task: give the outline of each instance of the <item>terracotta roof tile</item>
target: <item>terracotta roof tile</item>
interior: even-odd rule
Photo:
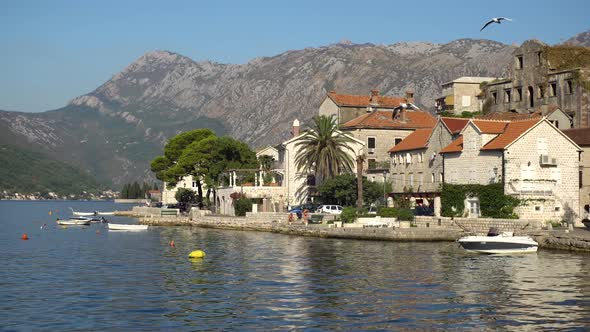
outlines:
[[[536,118],[534,119],[517,121],[513,121],[509,122],[505,129],[502,133],[482,147],[481,150],[504,150],[507,146],[513,142],[525,132],[532,127],[542,120],[541,118]]]
[[[477,120],[473,120],[473,122],[479,129],[483,134],[499,134],[503,133],[508,123],[508,122],[503,121],[485,120],[479,120],[475,119]]]
[[[590,128],[578,128],[576,129],[571,129],[563,130],[563,133],[580,146],[590,146]]]
[[[433,116],[426,112],[418,111],[405,111],[405,122],[400,118],[393,119],[393,113],[390,111],[376,111],[359,116],[341,125],[341,129],[406,129],[431,128],[435,126],[436,120]]]
[[[433,130],[432,128],[418,129],[409,135],[405,138],[399,143],[390,149],[388,152],[393,152],[413,150],[418,149],[427,148],[428,142],[430,137]]]
[[[519,120],[524,120],[543,116],[542,115],[540,109],[532,113],[526,113],[504,112],[492,112],[485,115],[481,115],[476,117],[477,119],[486,120],[502,120],[506,121]],[[549,108],[546,115],[553,113],[556,109]]]
[[[461,152],[463,148],[463,136],[460,136],[460,137],[456,139],[447,146],[440,151],[441,155],[443,153],[457,152]]]
[[[442,117],[441,119],[451,132],[453,134],[459,133],[465,126],[469,120],[470,119],[458,118]]]
[[[334,92],[329,92],[327,96],[335,102],[339,106],[362,107],[367,107],[371,104],[371,100],[372,96],[338,94]],[[374,98],[373,102],[376,107],[387,108],[394,108],[400,105],[400,103],[404,103],[407,102],[407,99],[402,97],[394,97],[382,96],[378,95],[372,98]]]

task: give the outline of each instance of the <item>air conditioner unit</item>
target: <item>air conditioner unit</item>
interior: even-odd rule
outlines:
[[[555,166],[557,165],[557,161],[556,158],[553,158],[548,155],[540,155],[540,165],[545,166]]]

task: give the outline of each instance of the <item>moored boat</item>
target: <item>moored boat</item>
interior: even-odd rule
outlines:
[[[498,232],[497,229],[491,228],[486,236],[468,236],[460,238],[458,241],[463,248],[472,252],[488,254],[503,254],[526,253],[532,253],[538,251],[538,243],[528,236],[514,236],[512,232]]]
[[[92,222],[89,218],[83,217],[71,217],[68,219],[57,219],[57,223],[60,225],[88,225]]]
[[[109,230],[146,230],[148,229],[148,225],[125,224],[118,224],[108,223],[108,226]]]
[[[114,212],[108,212],[96,211],[95,213],[98,215],[113,215],[116,213]]]
[[[73,215],[76,216],[93,216],[97,215],[97,211],[91,212],[84,212],[74,211],[70,206],[70,210],[71,210]]]

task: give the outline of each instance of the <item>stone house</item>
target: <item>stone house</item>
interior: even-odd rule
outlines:
[[[437,98],[435,102],[435,106],[437,113],[443,112],[447,112],[460,115],[463,112],[482,112],[482,102],[480,98],[478,98],[481,92],[480,85],[484,82],[490,82],[498,79],[494,77],[470,77],[464,76],[442,84],[442,97]]]
[[[389,152],[391,161],[390,170],[392,182],[393,195],[396,196],[432,199],[440,195],[440,188],[442,184],[443,176],[443,167],[442,156],[438,153],[453,140],[452,132],[440,118],[433,128],[424,128],[415,130],[398,144],[390,148]]]
[[[370,113],[376,111],[390,111],[404,103],[414,103],[414,93],[408,90],[405,97],[380,96],[379,90],[371,90],[371,94],[367,96],[365,95],[357,95],[339,94],[334,91],[330,91],[327,96],[321,104],[319,108],[319,115],[331,116],[335,116],[339,125],[345,123],[366,113]]]
[[[573,220],[579,217],[579,201],[578,160],[579,146],[545,118],[533,118],[535,119],[508,121],[470,120],[462,130],[459,137],[441,151],[443,156],[444,182],[454,184],[481,184],[502,183],[505,194],[514,196],[522,200],[522,204],[514,210],[522,219],[557,220]],[[466,213],[473,217],[479,216],[479,202],[477,198],[466,198]]]
[[[582,152],[580,157],[579,176],[580,198],[580,210],[582,218],[590,218],[588,214],[590,211],[590,128],[580,128],[576,129],[571,129],[562,131],[566,135],[582,148]]]
[[[366,146],[364,170],[364,174],[372,181],[382,182],[389,172],[390,157],[388,151],[417,129],[432,128],[436,123],[436,118],[426,112],[418,111],[412,111],[401,108],[395,112],[389,111],[374,111],[370,113],[366,113],[341,125],[339,129],[362,142]]]
[[[527,40],[514,53],[514,62],[511,72],[511,77],[488,82],[484,87],[481,96],[484,100],[483,107],[484,113],[493,112],[508,112],[531,113],[543,105],[556,105],[573,119],[573,127],[590,127],[590,48],[574,46],[549,46],[537,40]]]
[[[193,178],[193,176],[189,175],[184,177],[178,182],[174,188],[168,188],[165,181],[163,185],[162,196],[162,204],[166,205],[169,204],[176,204],[179,202],[175,198],[176,193],[179,188],[184,188],[192,190],[196,192],[197,190],[197,179]],[[206,190],[206,186],[202,189]],[[205,186],[204,182],[202,185]]]

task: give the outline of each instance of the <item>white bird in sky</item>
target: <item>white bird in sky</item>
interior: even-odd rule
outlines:
[[[501,24],[501,21],[504,20],[508,21],[512,21],[513,20],[505,17],[498,17],[496,18],[492,18],[490,21],[486,22],[480,30],[481,31],[487,27],[489,25],[493,23]]]

